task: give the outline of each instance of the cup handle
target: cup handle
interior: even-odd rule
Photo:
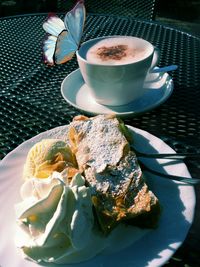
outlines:
[[[160,56],[160,50],[156,47],[154,47],[154,53],[151,65],[149,72],[153,71],[153,70],[156,66],[159,60]]]

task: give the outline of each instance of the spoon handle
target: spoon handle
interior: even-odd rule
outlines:
[[[200,154],[198,153],[171,153],[173,154],[168,153],[154,154],[148,154],[139,152],[138,154],[136,151],[136,155],[139,157],[147,158],[168,159],[175,159],[179,160],[184,159],[190,159],[194,158],[193,159],[197,158],[200,159]]]
[[[200,184],[200,178],[192,178],[179,176],[173,175],[162,173],[153,169],[152,169],[145,164],[139,160],[140,165],[142,169],[143,170],[151,173],[158,176],[159,177],[168,179],[176,181],[183,182],[189,185],[195,185]]]
[[[151,71],[151,73],[156,73],[167,72],[176,70],[178,67],[177,65],[171,65],[169,66],[162,67],[160,68],[156,68]]]
[[[144,158],[164,159],[175,159],[179,160],[184,159],[200,159],[200,153],[146,153],[138,151],[132,144],[131,147],[137,156],[137,157]]]

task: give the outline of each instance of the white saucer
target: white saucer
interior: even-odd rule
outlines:
[[[85,83],[83,79],[79,69],[77,69],[68,75],[63,81],[61,85],[61,93],[63,97],[69,104],[86,113],[91,115],[104,114],[108,114],[113,113],[119,116],[135,116],[148,111],[160,105],[169,98],[172,92],[174,87],[172,78],[167,73],[153,74],[148,75],[144,86],[146,90],[145,94],[140,98],[128,104],[120,106],[107,106],[96,103],[96,102],[90,93],[90,89]]]

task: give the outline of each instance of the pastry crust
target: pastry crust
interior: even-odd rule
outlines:
[[[104,115],[100,115],[95,117],[82,120],[76,120],[71,124],[71,128],[75,135],[76,144],[71,141],[75,148],[77,163],[83,172],[88,186],[91,188],[93,205],[94,205],[99,224],[104,233],[108,233],[120,222],[128,221],[130,223],[143,227],[155,227],[157,223],[160,212],[160,207],[158,199],[149,189],[146,183],[134,152],[130,150],[129,143],[121,130],[126,126],[121,127],[121,123],[115,116],[108,117]]]

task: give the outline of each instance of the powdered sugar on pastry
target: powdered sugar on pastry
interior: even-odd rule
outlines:
[[[70,140],[73,146],[77,146],[76,158],[78,163],[79,167],[84,169],[88,166],[92,167],[95,171],[97,173],[104,171],[107,166],[116,166],[122,157],[125,149],[128,145],[127,141],[123,134],[119,130],[119,122],[116,118],[110,117],[104,115],[100,115],[93,118],[87,120],[81,121],[83,120],[74,121],[70,124],[71,130],[73,130],[75,137]]]
[[[131,190],[133,195],[137,193],[136,190],[134,192],[134,188],[139,188],[139,185],[144,182],[142,178],[142,172],[139,165],[137,161],[136,155],[131,151],[124,157],[121,160],[117,166],[108,167],[105,172],[99,173],[95,173],[92,168],[87,168],[85,171],[85,177],[89,184],[92,189],[92,193],[100,192],[104,194],[110,194],[114,197],[121,196],[119,195],[124,195]]]

